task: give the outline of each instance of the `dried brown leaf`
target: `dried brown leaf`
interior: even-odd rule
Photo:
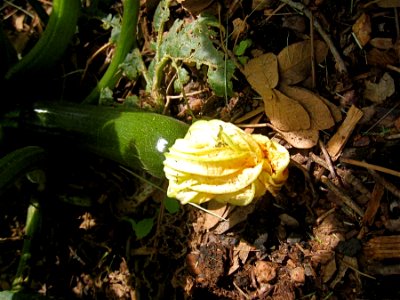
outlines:
[[[395,86],[394,79],[386,72],[379,81],[380,82],[376,83],[366,80],[365,83],[364,97],[375,103],[381,104],[382,102],[395,93]]]
[[[332,116],[333,116],[335,122],[340,122],[342,119],[342,114],[339,108],[334,104],[325,98],[320,96],[321,100],[326,104],[330,111]]]
[[[255,211],[254,210],[256,206],[256,202],[253,202],[248,205],[242,207],[241,206],[239,210],[238,207],[235,207],[229,206],[233,208],[232,209],[229,214],[229,219],[228,217],[227,221],[223,221],[219,222],[217,226],[212,230],[216,234],[222,234],[231,229],[231,228],[244,221],[247,220],[249,214],[250,214]]]
[[[178,4],[179,3],[188,11],[194,15],[196,15],[198,14],[210,6],[214,1],[215,0],[178,0]]]
[[[283,49],[277,56],[278,60],[279,72],[281,83],[288,85],[292,85],[300,82],[307,78],[310,74],[311,70],[311,41],[303,41],[301,42],[295,43]],[[321,63],[325,58],[328,52],[328,48],[324,42],[315,39],[314,44],[314,49],[315,59],[317,63]]]
[[[361,46],[364,46],[369,42],[372,29],[371,28],[371,21],[369,15],[363,13],[356,21],[354,25],[352,26],[352,30]]]
[[[300,149],[308,149],[313,147],[317,144],[319,137],[319,131],[317,130],[311,129],[309,130],[302,130],[286,132],[281,131],[277,130],[283,137],[286,141],[294,147]]]
[[[264,105],[266,114],[270,120],[273,126],[282,131],[290,131],[306,129],[310,129],[310,117],[308,113],[302,105],[296,101],[288,97],[279,91],[274,89],[270,89],[267,93],[261,94],[264,101]]]
[[[387,50],[393,48],[394,46],[391,38],[387,38],[377,37],[375,38],[373,38],[369,41],[372,46],[379,49],[383,50]]]
[[[209,201],[207,205],[207,210],[216,215],[220,216],[220,218],[217,217],[211,214],[206,214],[205,217],[204,225],[204,229],[208,230],[212,228],[216,225],[221,221],[221,218],[226,218],[229,213],[232,209],[232,207],[227,204],[221,203],[214,201]]]
[[[400,7],[400,1],[398,0],[379,0],[375,3],[380,7],[385,8],[391,8]]]
[[[328,107],[325,104],[318,95],[306,89],[299,87],[281,86],[280,89],[284,94],[293,99],[297,101],[306,109],[310,116],[311,120],[311,129],[315,129],[320,130],[327,129],[334,126],[335,122]]]
[[[245,241],[241,240],[238,245],[234,247],[233,252],[233,256],[231,264],[231,267],[229,268],[228,275],[230,275],[236,271],[240,266],[240,262],[243,264],[245,264],[249,255],[252,250],[254,250],[254,246],[252,246]]]
[[[231,36],[231,37],[233,40],[237,40],[241,35],[245,34],[249,27],[249,26],[246,21],[239,18],[237,18],[232,21],[233,26],[233,30]]]
[[[367,61],[369,65],[376,66],[386,67],[388,65],[395,65],[398,61],[399,58],[397,54],[395,49],[389,49],[384,51],[376,48],[374,48],[367,52]]]
[[[251,86],[260,94],[264,93],[266,88],[267,89],[275,88],[279,82],[278,63],[276,55],[272,53],[267,53],[260,56],[250,60],[245,66],[244,71],[246,77]]]

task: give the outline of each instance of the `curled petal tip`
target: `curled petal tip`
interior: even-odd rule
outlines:
[[[265,136],[257,134],[252,135],[245,132],[235,125],[218,120],[209,121],[197,121],[191,126],[183,139],[178,139],[165,155],[164,168],[166,176],[169,181],[168,196],[178,199],[182,204],[193,203],[200,204],[211,200],[240,206],[247,205],[255,199],[260,197],[268,191],[275,196],[288,177],[288,166],[290,159],[288,151],[282,146]]]

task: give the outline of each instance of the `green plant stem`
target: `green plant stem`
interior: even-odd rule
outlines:
[[[29,146],[22,148],[18,149],[8,154],[0,159],[0,196],[2,191],[6,190],[13,182],[25,173],[31,170],[38,165],[42,163],[45,159],[45,150],[40,147],[34,146]]]
[[[122,75],[118,70],[121,63],[123,63],[126,57],[133,47],[136,47],[136,36],[138,17],[140,5],[140,0],[123,0],[123,11],[121,31],[118,40],[115,53],[109,66],[97,85],[82,103],[90,104],[98,103],[101,90],[105,88],[113,89]]]
[[[29,263],[32,256],[31,252],[32,246],[32,241],[35,236],[39,230],[40,219],[41,215],[39,204],[36,202],[29,205],[27,213],[24,242],[23,244],[22,251],[16,275],[12,283],[12,291],[16,292],[21,290],[23,288],[23,284],[29,282]]]
[[[18,62],[9,69],[5,76],[6,79],[10,79],[16,77],[38,76],[36,74],[52,68],[60,60],[76,30],[76,26],[81,7],[81,1],[77,0],[53,0],[53,9],[47,26],[42,36],[32,49]]]
[[[164,104],[164,96],[161,91],[161,84],[162,80],[164,77],[164,69],[170,60],[170,58],[166,56],[165,56],[157,63],[156,64],[156,69],[154,73],[153,83],[152,88],[151,95],[158,109],[162,108]]]

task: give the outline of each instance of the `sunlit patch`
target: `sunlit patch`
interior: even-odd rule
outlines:
[[[164,153],[166,150],[167,144],[168,146],[168,141],[166,139],[162,138],[158,139],[158,140],[156,144],[156,147],[157,151],[161,152],[159,153]]]
[[[268,191],[274,195],[278,192],[286,180],[288,175],[287,167],[290,159],[288,152],[284,147],[272,141],[268,137],[257,134],[252,135],[245,132],[233,124],[217,120],[198,121],[193,124],[183,139],[178,139],[165,155],[164,170],[166,177],[169,181],[169,185],[167,193],[169,197],[178,199],[182,204],[193,203],[200,204],[212,200],[224,203],[230,203],[236,205],[247,205],[255,199],[260,197]]]

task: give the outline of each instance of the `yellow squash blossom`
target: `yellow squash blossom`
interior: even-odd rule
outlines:
[[[262,196],[268,191],[275,195],[286,180],[288,175],[288,166],[290,158],[287,149],[263,135],[246,133],[235,125],[218,120],[202,121],[194,122],[183,139],[178,139],[165,155],[164,171],[169,183],[167,196],[178,199],[182,204],[193,203],[200,204],[211,200],[243,206],[248,204],[255,198]]]

